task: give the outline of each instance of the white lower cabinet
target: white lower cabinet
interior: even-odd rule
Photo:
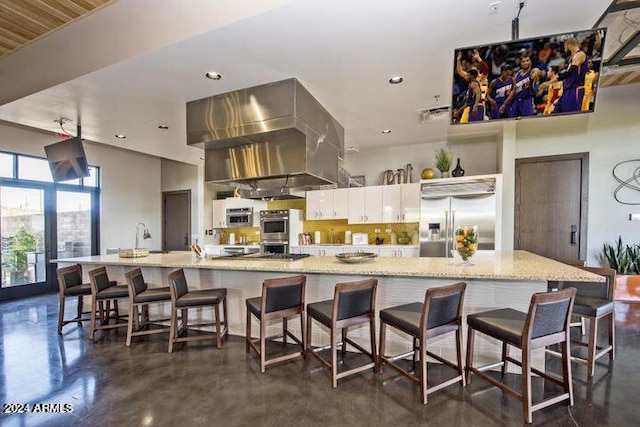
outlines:
[[[419,248],[379,248],[379,255],[382,257],[400,258],[419,257]]]

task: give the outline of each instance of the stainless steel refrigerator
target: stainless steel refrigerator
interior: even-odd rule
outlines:
[[[500,176],[485,176],[469,178],[458,178],[421,182],[420,228],[420,257],[451,257],[455,239],[454,232],[456,227],[466,225],[470,226],[477,225],[479,229],[479,241],[478,250],[496,250],[496,226],[499,215],[498,200]]]

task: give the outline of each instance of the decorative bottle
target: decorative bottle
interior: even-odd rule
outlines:
[[[465,170],[461,167],[460,162],[460,158],[457,158],[457,164],[455,168],[451,173],[453,177],[460,177],[464,176],[465,172]]]

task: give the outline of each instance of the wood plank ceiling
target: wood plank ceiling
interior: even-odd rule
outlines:
[[[0,0],[0,59],[23,46],[48,34],[53,31],[103,7],[116,2],[118,0]]]

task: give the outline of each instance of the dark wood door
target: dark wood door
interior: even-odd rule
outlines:
[[[565,155],[520,159],[516,160],[515,219],[515,248],[525,250],[548,257],[569,260],[586,260],[588,176],[588,152]]]
[[[183,190],[181,191],[163,192],[163,250],[189,250],[191,230],[191,194],[190,190]]]

